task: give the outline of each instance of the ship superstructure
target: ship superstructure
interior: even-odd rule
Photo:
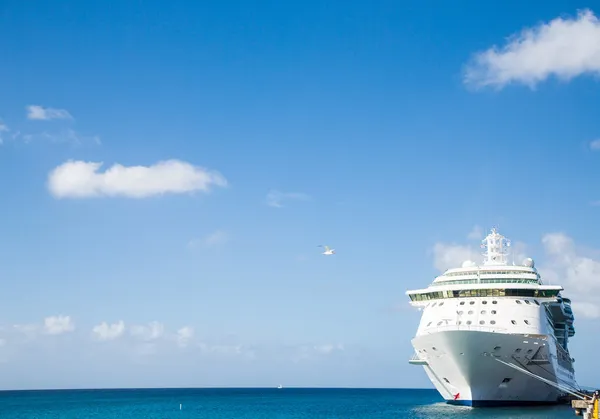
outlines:
[[[557,285],[545,285],[531,258],[526,258],[519,266],[508,262],[510,242],[493,228],[482,242],[483,262],[465,261],[460,268],[449,269],[433,281],[427,288],[407,291],[412,305],[422,310],[421,320],[412,344],[415,351],[410,363],[423,366],[430,380],[448,403],[472,406],[520,405],[557,403],[565,394],[565,389],[577,390],[572,358],[568,346],[569,339],[575,335],[574,320],[570,299],[562,297],[563,286]],[[507,362],[518,367],[532,375],[507,366]]]

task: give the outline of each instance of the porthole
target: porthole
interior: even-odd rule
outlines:
[[[463,313],[463,311],[458,311],[457,313],[458,315],[462,315]]]
[[[523,301],[527,304],[530,304],[530,301],[529,300],[525,300]]]
[[[479,321],[480,326],[481,325],[485,324],[485,321],[481,320],[482,321]]]
[[[539,306],[541,304],[537,301],[539,300],[534,300],[534,303]]]
[[[470,320],[466,322],[468,326],[469,325],[472,323],[472,322]]]
[[[440,302],[439,305],[440,306],[444,305],[444,302]]]
[[[433,323],[431,322],[430,322],[426,325],[429,326]]]
[[[471,310],[467,312],[469,313],[467,314],[472,315],[473,313],[473,311]]]
[[[492,325],[497,323],[496,322],[495,320],[491,320],[490,322]]]
[[[460,305],[464,305],[465,303],[466,302],[462,301],[461,300]]]
[[[431,307],[435,307],[437,303],[433,303]]]
[[[487,304],[488,303],[487,300],[485,300],[481,302],[483,303],[481,304]]]
[[[514,326],[515,325],[518,323],[514,320],[511,320],[511,322]]]
[[[493,299],[492,304],[497,304],[497,302],[498,301],[494,300]]]
[[[484,311],[483,309],[481,312],[482,315],[485,315],[486,313],[485,309]]]
[[[496,310],[492,310],[491,313],[492,315],[493,313],[493,315],[497,313]]]
[[[437,326],[440,326],[442,323],[442,321],[441,321],[437,323]]]
[[[518,304],[521,304],[521,301],[520,300],[516,300],[514,301]]]
[[[470,301],[469,303],[470,305],[474,305],[475,302],[474,301]]]
[[[529,326],[529,321],[528,320],[524,320],[525,324],[528,324]]]
[[[494,351],[501,349],[501,346],[495,346],[494,349]]]

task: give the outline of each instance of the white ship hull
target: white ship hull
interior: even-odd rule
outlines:
[[[563,387],[572,389],[576,387],[573,372],[558,364],[556,356],[556,345],[552,337],[541,335],[512,334],[478,330],[460,330],[451,326],[447,331],[440,327],[436,332],[417,336],[411,341],[417,353],[411,362],[422,365],[433,384],[448,403],[462,405],[475,406],[529,405],[558,403],[565,393],[550,385],[501,363],[497,359],[514,364]]]

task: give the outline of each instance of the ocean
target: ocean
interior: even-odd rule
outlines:
[[[307,389],[303,388],[263,389],[244,388],[240,389],[219,388],[213,389],[198,389],[149,389],[5,391],[0,392],[0,419],[110,419],[116,418],[139,419],[185,419],[189,418],[218,419],[306,419],[310,418],[343,419],[365,418],[380,419],[395,419],[478,418],[495,419],[526,418],[530,419],[545,418],[555,419],[576,417],[570,406],[511,408],[486,408],[476,409],[446,405],[435,390],[423,389]]]

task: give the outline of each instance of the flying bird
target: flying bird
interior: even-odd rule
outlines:
[[[329,246],[325,245],[326,246],[320,245],[317,247],[322,247],[326,250],[321,254],[326,255],[331,255],[335,254],[335,249],[330,249]]]

